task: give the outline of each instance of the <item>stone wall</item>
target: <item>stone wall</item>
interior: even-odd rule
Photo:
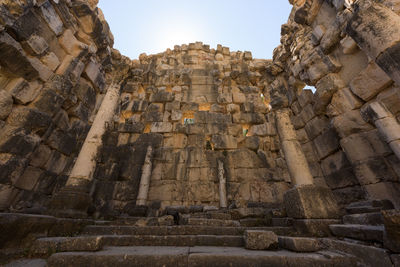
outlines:
[[[139,59],[133,61],[129,77],[124,81],[122,89],[119,122],[113,125],[106,136],[95,174],[96,186],[94,197],[98,210],[123,210],[125,206],[130,207],[135,204],[147,148],[150,144],[154,148],[153,165],[148,201],[148,205],[156,209],[172,206],[208,205],[219,206],[219,199],[217,165],[218,160],[223,161],[227,184],[227,196],[229,204],[235,204],[241,207],[249,205],[279,205],[282,201],[283,195],[289,188],[289,177],[285,161],[280,150],[279,139],[276,133],[274,117],[268,116],[269,106],[268,91],[269,85],[273,80],[272,61],[253,59],[250,52],[230,52],[228,47],[219,46],[215,50],[199,42],[186,45],[178,46],[163,53],[149,56],[142,54]]]
[[[292,109],[292,122],[297,131],[298,137],[311,168],[315,180],[320,184],[331,188],[341,205],[365,198],[378,199],[390,199],[398,208],[400,204],[400,165],[397,145],[399,137],[399,107],[400,99],[397,76],[399,71],[394,61],[400,19],[398,1],[359,1],[351,7],[346,1],[292,1],[293,8],[287,24],[282,26],[281,44],[274,52],[274,63],[284,70],[280,75],[289,81],[285,92],[272,88],[272,105],[277,109],[288,106]],[[315,86],[315,94],[310,90],[302,90],[304,85]]]
[[[113,37],[101,12],[94,2],[80,1],[23,0],[17,1],[6,0],[0,3],[0,210],[35,212],[42,212],[52,194],[64,185],[76,157],[85,138],[107,85],[105,72],[111,72],[111,49],[113,45]]]

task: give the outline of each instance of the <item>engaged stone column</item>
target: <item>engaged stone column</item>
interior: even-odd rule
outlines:
[[[294,185],[298,185],[313,184],[313,177],[311,174],[307,161],[299,143],[297,139],[296,133],[290,119],[289,112],[288,108],[282,110],[276,111],[276,121],[277,129],[280,139],[285,158],[291,179]]]
[[[54,196],[50,205],[51,208],[56,215],[72,217],[85,217],[88,208],[91,202],[91,198],[88,192],[88,186],[91,182],[96,165],[96,156],[99,148],[102,144],[102,138],[106,130],[106,124],[111,123],[118,103],[120,91],[120,86],[114,84],[109,87],[93,123],[87,136],[64,188],[61,189],[59,193]]]
[[[288,167],[292,182],[295,187],[284,194],[284,204],[288,217],[294,218],[294,226],[297,231],[308,235],[321,236],[326,236],[330,235],[329,225],[340,222],[336,219],[339,215],[339,210],[332,192],[329,188],[320,187],[313,184],[313,177],[310,171],[307,161],[299,143],[293,126],[291,122],[288,109],[285,109],[276,111],[276,124],[286,162]]]
[[[147,201],[149,188],[150,184],[150,180],[152,169],[152,158],[153,150],[151,146],[148,146],[144,164],[142,168],[142,173],[139,188],[139,190],[136,203],[137,206],[145,206]]]
[[[223,162],[219,160],[218,161],[218,169],[219,187],[220,205],[221,208],[227,208],[226,185],[226,178],[224,174],[225,171],[224,170]]]

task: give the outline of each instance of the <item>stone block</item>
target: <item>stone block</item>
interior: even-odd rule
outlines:
[[[315,238],[295,237],[279,236],[278,241],[279,239],[279,247],[289,250],[297,252],[314,252],[322,249],[322,247],[319,241]]]
[[[24,80],[25,79],[20,78],[19,79],[15,79],[8,83],[6,90],[9,91],[17,103],[20,104],[26,105],[28,103],[32,101],[38,96],[40,87],[40,83],[38,82],[33,82],[29,83]]]
[[[364,132],[369,131],[374,129],[374,127],[370,124],[366,122],[365,122],[361,115],[360,110],[352,110],[347,112],[332,119],[332,123],[341,138],[344,138],[352,134]]]
[[[150,102],[169,102],[173,101],[173,97],[172,93],[165,91],[157,91],[159,92],[150,95]]]
[[[74,35],[73,31],[69,29],[67,29],[59,39],[60,44],[68,54],[74,57],[78,57],[83,51],[88,49],[87,45],[77,40],[77,39]]]
[[[90,61],[87,65],[84,71],[85,74],[96,88],[102,93],[105,89],[106,84],[105,79],[103,75],[103,70],[102,65],[94,61]]]
[[[330,129],[313,140],[314,145],[318,154],[318,156],[320,160],[326,157],[336,151],[339,147],[339,142],[338,137],[336,133],[333,129]]]
[[[317,116],[308,122],[305,126],[305,130],[307,133],[309,139],[312,140],[319,135],[330,128],[330,124],[329,119],[324,116]]]
[[[168,122],[153,122],[151,126],[151,130],[149,130],[153,133],[167,133],[172,132],[172,124]]]
[[[311,103],[308,103],[303,109],[298,116],[300,117],[304,124],[308,122],[316,116]]]
[[[26,167],[26,161],[19,157],[11,154],[9,153],[1,153],[0,156],[0,183],[3,184],[10,184],[16,180],[17,178],[21,176]]]
[[[388,143],[392,143],[391,142],[396,140],[400,140],[400,126],[396,119],[393,117],[388,117],[374,121],[376,126],[380,131],[381,135],[382,135],[384,140]]]
[[[397,84],[400,84],[400,74],[398,70],[399,68],[399,55],[400,47],[399,42],[392,47],[383,52],[382,53],[377,59],[376,61],[380,68],[384,70]]]
[[[367,193],[370,197],[372,199],[389,199],[394,205],[396,209],[400,209],[400,187],[398,183],[388,182],[378,182],[380,183],[365,185],[364,187]]]
[[[326,237],[331,236],[331,232],[328,225],[340,223],[340,220],[334,219],[299,219],[293,221],[293,226],[298,233],[302,233],[300,234],[305,236],[320,237]]]
[[[62,33],[64,29],[62,20],[61,19],[51,3],[49,2],[45,2],[40,8],[42,12],[43,16],[43,17],[49,26],[52,31],[58,36]]]
[[[143,131],[145,127],[143,123],[121,123],[123,124],[119,124],[118,131],[118,132],[123,133],[143,133]]]
[[[356,42],[351,38],[351,37],[347,36],[340,41],[340,42],[342,49],[343,53],[346,55],[354,54],[359,49]]]
[[[214,149],[236,149],[237,147],[237,141],[235,137],[228,135],[213,135],[211,141],[214,145]]]
[[[35,167],[43,168],[48,161],[52,154],[52,150],[47,146],[43,144],[41,144],[34,152],[31,159],[30,164],[31,165]]]
[[[20,128],[16,128],[10,127],[5,126],[0,133],[0,152],[10,153],[18,155],[25,155],[25,156],[33,151],[35,147],[39,144],[40,138],[36,135],[29,134],[24,130]]]
[[[303,90],[302,91],[298,97],[298,102],[303,109],[307,104],[312,103],[314,96],[313,92],[311,90],[307,89]]]
[[[371,62],[365,70],[364,70],[356,77],[350,82],[350,88],[353,93],[365,101],[369,101],[384,89],[389,86],[392,82],[391,78],[378,66],[375,63]]]
[[[337,92],[340,89],[345,87],[345,85],[341,78],[340,79],[339,75],[332,73],[334,74],[329,74],[324,77],[317,82],[316,87],[316,91],[314,95],[314,100],[313,109],[316,114],[322,114],[324,113],[327,106],[331,101],[333,94]]]
[[[46,52],[49,47],[45,39],[40,36],[34,35],[33,35],[26,41],[26,45],[31,54],[36,55],[41,55]]]
[[[30,191],[33,190],[43,173],[43,170],[30,166],[28,166],[25,170],[23,174],[17,179],[14,185],[16,187],[20,189],[26,190]]]
[[[23,106],[15,107],[7,120],[7,122],[10,126],[23,128],[30,131],[34,132],[38,132],[43,134],[47,129],[51,123],[51,117],[45,113],[41,112],[36,109]]]
[[[366,52],[369,57],[376,59],[382,52],[399,42],[400,30],[396,25],[400,25],[400,19],[398,15],[383,5],[378,3],[373,3],[373,4],[356,12],[347,25],[346,32],[355,40],[362,50]]]
[[[278,237],[274,232],[270,231],[250,230],[246,230],[245,233],[245,247],[246,249],[257,250],[266,250],[277,249],[278,247]]]
[[[13,106],[13,100],[12,95],[8,92],[4,90],[0,90],[0,120],[3,120],[7,118],[11,111]]]
[[[323,172],[325,176],[329,175],[338,171],[346,168],[351,167],[351,165],[347,158],[345,153],[343,151],[339,151],[327,157],[321,161],[321,167]]]
[[[20,44],[4,31],[0,33],[0,64],[4,69],[6,71],[13,75],[17,75],[26,79],[29,81],[33,80],[39,76],[39,72],[32,63],[27,56],[23,50]]]
[[[302,185],[297,187],[286,192],[284,196],[284,203],[288,216],[293,218],[300,219],[331,219],[340,217],[339,210],[334,197],[331,190],[327,188],[319,187],[312,185]]]
[[[249,131],[249,135],[264,136],[272,136],[276,135],[276,133],[275,126],[271,123],[264,123],[266,124],[255,125],[251,126]]]
[[[399,253],[400,251],[400,211],[398,210],[383,210],[381,211],[383,218],[385,227],[384,242],[385,247],[391,250],[391,251]]]
[[[54,72],[60,64],[60,60],[59,59],[53,52],[49,52],[49,53],[42,57],[41,60],[43,64],[47,66],[50,70]]]
[[[55,130],[50,136],[48,140],[47,139],[47,144],[51,147],[62,153],[67,155],[71,155],[76,149],[78,144],[76,139],[71,135],[60,130]]]
[[[358,164],[354,167],[354,171],[361,185],[373,184],[382,181],[396,181],[397,177],[395,173],[392,169],[386,162],[383,158],[373,158]]]
[[[222,104],[227,104],[232,103],[232,94],[230,93],[221,93],[223,94],[219,94],[217,98],[217,103]]]
[[[361,101],[358,97],[354,95],[350,89],[346,87],[347,88],[344,88],[339,90],[333,95],[331,103],[328,105],[327,110],[328,115],[333,116],[331,117],[336,116],[344,113],[350,110],[358,109],[363,105],[363,101]]]

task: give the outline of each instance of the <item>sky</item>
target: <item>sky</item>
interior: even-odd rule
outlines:
[[[287,20],[292,6],[285,0],[159,0],[100,0],[98,5],[102,10],[114,36],[115,41],[114,48],[118,49],[123,55],[128,56],[132,59],[136,59],[141,53],[152,54],[163,52],[168,48],[172,48],[176,45],[186,44],[198,41],[208,44],[215,49],[218,43],[228,47],[233,51],[251,51],[254,58],[270,59],[274,48],[280,44],[280,28]]]

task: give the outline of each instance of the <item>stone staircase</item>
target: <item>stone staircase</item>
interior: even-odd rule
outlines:
[[[347,207],[347,214],[343,219],[344,224],[330,225],[330,229],[336,237],[320,238],[300,237],[292,226],[292,222],[282,211],[260,208],[249,208],[243,209],[190,211],[173,208],[157,217],[121,217],[111,221],[93,221],[83,226],[79,232],[70,236],[39,237],[30,244],[24,255],[25,259],[11,262],[7,266],[137,266],[310,266],[392,266],[389,253],[381,247],[383,229],[382,220],[379,211],[392,208],[392,204],[385,201],[369,201],[367,202],[354,203]],[[250,241],[257,245],[264,242],[264,237],[276,239],[268,249],[258,250],[251,246]],[[249,236],[253,236],[256,240],[249,241]]]
[[[376,242],[382,244],[384,231],[383,218],[380,210],[385,210],[394,209],[393,204],[387,200],[371,200],[369,201],[355,202],[346,207],[347,214],[343,218],[343,224],[339,224],[329,225],[330,229],[334,235],[340,238],[369,242]]]
[[[318,239],[297,237],[293,228],[290,224],[290,220],[278,213],[280,217],[275,216],[269,217],[265,215],[269,212],[254,212],[258,209],[245,210],[219,210],[182,214],[178,214],[178,221],[174,220],[174,216],[168,215],[157,217],[131,217],[119,218],[114,221],[96,221],[83,227],[79,234],[72,236],[48,237],[37,238],[30,246],[26,259],[11,262],[8,266],[145,266],[279,266],[352,266],[356,264],[357,259],[349,254],[331,251],[322,246]],[[274,246],[269,250],[247,250],[246,231],[253,232],[256,236],[265,234],[277,237]]]

